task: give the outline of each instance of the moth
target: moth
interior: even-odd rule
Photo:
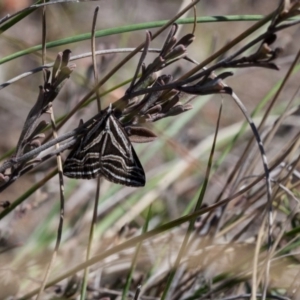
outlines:
[[[86,135],[81,136],[68,156],[64,164],[63,172],[65,176],[78,179],[90,179],[102,176],[111,182],[128,186],[139,187],[145,185],[145,173],[137,155],[128,137],[126,132],[121,124],[114,114],[111,106],[104,112],[102,117],[98,123],[92,124]]]

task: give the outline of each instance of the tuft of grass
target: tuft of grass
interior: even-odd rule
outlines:
[[[153,1],[150,8],[148,1],[136,1],[136,19],[129,19],[128,8],[120,3],[101,5],[96,30],[86,33],[92,25],[93,3],[52,3],[40,1],[11,17],[0,21],[3,55],[0,59],[2,96],[0,118],[3,125],[0,174],[1,266],[0,299],[34,299],[39,292],[39,299],[77,299],[80,292],[83,299],[297,299],[299,294],[298,284],[299,214],[299,133],[298,126],[299,104],[298,88],[299,56],[298,36],[300,0],[282,2],[266,13],[261,2],[255,8],[248,3],[224,6],[217,0],[211,17],[212,8],[208,2],[188,2],[181,11],[178,4]],[[112,183],[107,175],[95,180],[79,180],[62,177],[63,169],[55,158],[73,148],[82,150],[92,131],[100,128],[109,104],[122,129],[132,142],[146,174],[146,185],[137,189]],[[92,41],[93,62],[88,51],[85,41]],[[45,23],[41,37],[36,28]],[[20,27],[24,29],[23,35],[17,34]],[[60,52],[61,46],[72,49]],[[181,18],[186,13],[195,16]],[[287,53],[280,51],[286,45]],[[222,100],[223,108],[217,113]],[[89,26],[82,23],[91,20]],[[30,99],[35,93],[37,100]]]

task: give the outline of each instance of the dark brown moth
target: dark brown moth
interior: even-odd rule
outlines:
[[[98,122],[92,125],[85,136],[81,136],[68,156],[65,162],[63,172],[65,176],[78,179],[91,179],[99,176],[103,176],[108,180],[112,182],[128,186],[139,187],[145,185],[145,174],[142,166],[128,137],[126,132],[114,114],[111,105],[107,111],[103,113],[103,118]]]

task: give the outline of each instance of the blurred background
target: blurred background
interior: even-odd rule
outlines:
[[[215,95],[195,98],[192,103],[195,108],[175,118],[169,118],[149,125],[158,136],[157,141],[144,145],[134,145],[145,169],[148,182],[144,188],[137,190],[112,184],[104,180],[101,189],[98,235],[115,236],[124,224],[131,223],[138,229],[144,224],[143,213],[150,203],[154,202],[153,212],[157,217],[154,224],[181,216],[194,196],[204,176],[220,104],[223,100],[220,137],[223,144],[237,132],[244,120],[243,114],[228,96]],[[46,10],[47,32],[46,42],[50,42],[68,37],[90,32],[95,6],[100,6],[96,30],[161,20],[169,20],[191,1],[176,0],[121,0],[107,1],[103,0],[48,5]],[[25,258],[30,248],[30,240],[39,243],[44,239],[46,247],[51,251],[55,237],[58,219],[59,189],[57,175],[46,183],[0,223],[4,246],[14,247],[15,254],[21,252]],[[266,97],[284,76],[299,48],[299,27],[295,26],[279,33],[275,46],[281,46],[284,51],[277,61],[280,71],[257,68],[239,69],[233,70],[234,75],[226,80],[247,107],[249,114]],[[43,84],[43,74],[39,72],[15,82],[1,90],[0,111],[0,156],[15,147],[27,115],[37,98],[39,86]],[[63,252],[68,253],[75,246],[72,237],[76,237],[77,253],[70,253],[69,267],[83,259],[82,250],[86,245],[96,186],[96,180],[86,181],[65,179],[65,191],[67,200]],[[234,22],[197,23],[194,42],[188,49],[188,55],[199,63],[251,26],[253,22]],[[37,10],[0,35],[1,58],[42,43],[42,8]],[[68,113],[93,87],[94,80],[89,71],[92,65],[91,57],[75,61],[77,67],[53,104],[54,114],[58,118]],[[266,15],[275,9],[278,1],[204,0],[197,4],[197,17],[233,15]],[[231,169],[252,133],[248,130],[245,136],[230,153],[210,182],[205,203],[209,205],[224,185]],[[1,194],[1,199],[13,202],[57,165],[54,158],[19,179]],[[41,65],[41,51],[0,64],[0,83],[4,82]],[[97,50],[115,48],[134,48],[145,40],[145,30],[140,30],[96,39]],[[102,92],[114,87],[133,76],[139,57],[135,56],[101,88]],[[47,49],[47,63],[53,62],[58,52],[68,48],[76,55],[90,52],[90,40]],[[93,102],[73,116],[61,130],[60,134],[74,129],[81,119],[86,120],[95,115],[97,105]],[[295,91],[299,84],[300,74],[295,74],[288,82],[273,113],[277,117],[285,102]],[[0,5],[1,17],[14,13],[32,4],[32,1],[1,0]],[[100,78],[121,60],[126,54],[97,56]],[[293,127],[285,127],[275,136],[276,142],[268,148],[268,154],[272,156],[280,151]],[[194,67],[191,63],[181,60],[166,70],[177,78]],[[104,106],[121,98],[129,85],[124,85],[101,98]],[[151,42],[150,48],[161,48],[168,30]],[[146,202],[131,218],[127,212],[142,199]],[[193,24],[179,26],[179,37],[192,31]],[[178,174],[173,179],[164,175],[174,172],[173,167]],[[146,59],[147,64],[151,62],[156,54],[149,54]],[[215,153],[216,159],[222,155],[222,145]],[[156,196],[145,199],[147,194],[154,191]],[[189,11],[184,17],[193,17],[193,11]],[[182,167],[181,161],[188,163],[188,167]],[[246,38],[245,43],[256,35]]]

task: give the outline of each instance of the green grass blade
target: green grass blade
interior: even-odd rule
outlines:
[[[161,21],[149,22],[112,28],[98,31],[97,30],[95,34],[96,38],[129,32],[134,31],[143,30],[160,27],[166,24],[169,20],[163,20]],[[214,22],[245,21],[255,21],[259,20],[263,17],[256,15],[254,16],[232,16],[222,17],[218,16],[212,17],[205,17],[197,18],[198,23]],[[56,47],[60,46],[64,46],[69,44],[91,39],[91,33],[85,33],[78,35],[58,40],[51,42],[45,44],[47,49]],[[42,45],[37,45],[18,52],[0,59],[0,64],[7,62],[14,59],[34,52],[42,50]],[[195,20],[192,18],[186,18],[184,19],[180,19],[175,23],[182,24],[192,24]]]

